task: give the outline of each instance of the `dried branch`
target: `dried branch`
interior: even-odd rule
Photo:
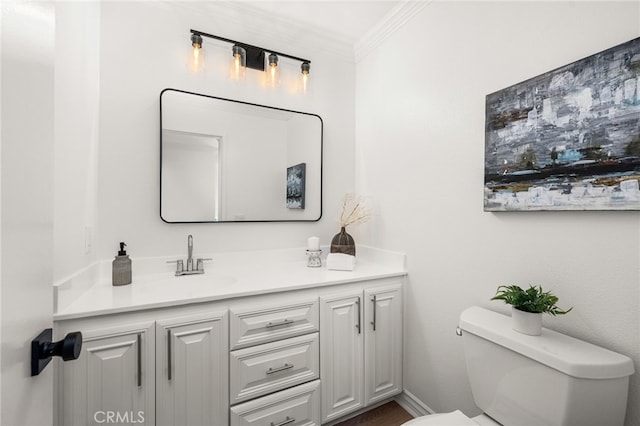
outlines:
[[[348,193],[343,197],[342,212],[340,218],[340,224],[343,228],[353,224],[363,223],[369,220],[371,216],[371,212],[364,204],[363,198],[352,193]]]

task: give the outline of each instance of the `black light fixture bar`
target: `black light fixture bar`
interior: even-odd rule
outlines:
[[[256,46],[226,38],[191,29],[190,33],[197,35],[218,40],[240,46],[247,50],[247,66],[256,69],[264,70],[264,53],[267,52],[301,62],[311,64],[310,60],[286,54],[269,49]],[[252,60],[251,57],[253,57],[255,62],[261,61],[261,64],[259,68],[251,65]]]

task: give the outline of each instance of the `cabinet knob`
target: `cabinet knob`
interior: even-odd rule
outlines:
[[[42,331],[31,343],[31,376],[38,375],[46,366],[50,361],[53,356],[60,356],[65,361],[69,361],[77,359],[80,355],[82,344],[82,334],[79,332],[72,332],[67,334],[64,339],[57,342],[52,342],[52,329],[49,328]]]

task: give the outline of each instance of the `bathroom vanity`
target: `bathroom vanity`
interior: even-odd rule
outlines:
[[[216,255],[204,275],[175,277],[170,270],[156,271],[167,259],[134,259],[134,280],[131,286],[115,287],[101,279],[79,291],[79,277],[60,284],[54,331],[58,337],[72,330],[83,333],[83,349],[77,362],[56,364],[56,422],[60,425],[102,424],[109,418],[125,423],[169,425],[253,425],[320,424],[334,421],[350,413],[388,399],[402,391],[402,283],[406,274],[403,255],[360,246],[355,271],[339,271],[307,267],[302,249],[252,253],[257,262],[247,266],[247,253]],[[89,276],[99,277],[102,273],[93,271]]]

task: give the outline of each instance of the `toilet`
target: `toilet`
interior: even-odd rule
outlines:
[[[458,333],[462,336],[469,380],[475,403],[484,413],[471,419],[458,410],[444,414],[434,414],[416,418],[403,424],[409,426],[465,426],[487,425],[518,426],[623,426],[625,418],[629,378],[634,372],[633,361],[625,356],[589,343],[546,329],[538,336],[529,336],[512,330],[510,317],[478,307],[470,307],[461,313]]]

